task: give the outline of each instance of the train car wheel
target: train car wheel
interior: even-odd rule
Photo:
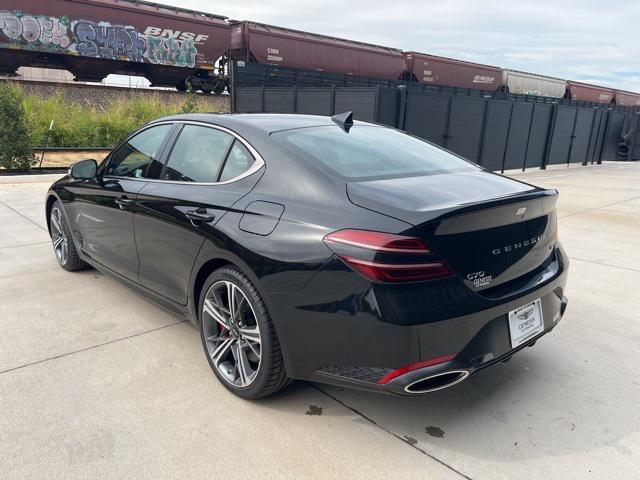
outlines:
[[[222,80],[218,80],[215,85],[213,91],[214,93],[218,95],[223,93],[226,87],[226,83]]]

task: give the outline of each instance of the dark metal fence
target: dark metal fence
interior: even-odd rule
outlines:
[[[629,160],[640,160],[640,112],[633,115],[626,115],[622,127],[622,142],[618,152],[626,156],[624,157]]]
[[[435,143],[491,170],[499,171],[536,167],[545,168],[549,164],[591,163],[617,159],[622,132],[632,119],[638,124],[637,116],[626,109],[617,109],[604,105],[594,107],[466,96],[409,89],[378,87],[279,87],[235,88],[233,94],[233,109],[237,112],[267,112],[330,115],[351,110],[356,119],[392,126]],[[628,159],[640,156],[640,136],[635,135]]]
[[[372,77],[357,76],[345,74],[339,74],[314,70],[297,69],[249,62],[237,61],[232,63],[232,78],[233,85],[240,88],[271,87],[376,87],[396,87],[403,84],[409,88],[421,91],[425,90],[437,93],[446,93],[467,96],[490,97],[504,97],[508,95],[503,92],[489,91],[433,85],[397,80],[388,80]]]
[[[585,101],[578,101],[561,98],[516,94],[500,91],[491,91],[421,83],[413,81],[395,80],[388,80],[372,77],[357,76],[345,74],[339,74],[314,70],[299,69],[242,61],[233,61],[231,67],[232,85],[239,88],[258,88],[265,87],[269,88],[347,87],[386,87],[395,88],[402,85],[413,91],[417,91],[484,98],[507,99],[525,102],[559,104],[586,107],[601,107],[601,104]],[[616,107],[622,111],[635,111],[635,107]]]

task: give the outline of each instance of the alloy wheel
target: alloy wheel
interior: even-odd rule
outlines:
[[[260,331],[253,308],[246,296],[239,286],[229,281],[222,280],[216,282],[210,287],[205,296],[202,313],[203,331],[206,344],[207,352],[215,368],[226,381],[233,386],[243,388],[249,386],[256,379],[262,360],[261,338]]]
[[[63,227],[63,215],[59,208],[54,207],[51,212],[50,218],[51,232],[51,236],[54,250],[57,258],[60,264],[64,266],[67,262],[68,256],[68,239]]]

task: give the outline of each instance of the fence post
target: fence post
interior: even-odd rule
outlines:
[[[604,127],[604,134],[602,143],[597,162],[596,162],[599,166],[602,162],[602,158],[603,158],[609,133],[610,126],[611,122],[611,117],[614,111],[610,108],[608,108],[606,114],[606,121]]]
[[[524,156],[522,168],[523,173],[526,169],[527,158],[528,154],[530,141],[531,137],[531,132],[533,124],[533,121],[535,109],[537,102],[533,102],[532,104],[531,113],[529,121],[529,131],[527,137],[527,142],[526,144]]]
[[[406,85],[399,85],[397,88],[399,92],[398,108],[397,119],[397,127],[401,130],[405,130],[406,113],[406,109],[408,97],[408,89]]]
[[[597,114],[597,110],[595,108],[593,114],[591,123],[589,136],[589,140],[587,144],[587,151],[584,159],[582,163],[583,167],[588,165],[588,160],[589,152],[591,148],[592,142],[597,141],[597,133],[594,139],[594,131],[595,122]],[[595,144],[594,147],[595,149]]]
[[[574,141],[576,137],[575,133],[576,129],[578,116],[580,107],[575,107],[575,113],[573,121],[572,129],[570,137],[569,136],[570,140],[569,149],[567,153],[566,166],[569,167],[570,163],[571,156],[573,151]]]
[[[230,100],[230,107],[231,113],[236,113],[236,94],[235,90],[236,78],[236,61],[232,59],[230,67],[230,80],[229,84]]]
[[[293,92],[293,112],[296,113],[297,113],[297,100],[298,90],[297,85],[294,85]]]
[[[336,93],[336,89],[335,85],[333,87],[332,85],[331,95],[331,99],[330,114],[332,117],[335,113],[335,105]]]
[[[555,126],[558,106],[558,104],[552,104],[551,122],[550,122],[546,137],[544,154],[541,166],[540,167],[541,170],[546,170],[548,162],[548,158],[554,130]]]
[[[483,151],[485,142],[485,138],[487,121],[488,112],[489,108],[489,104],[487,98],[481,97],[484,103],[482,123],[481,130],[481,135],[477,155],[477,164],[482,165],[484,160],[483,155]]]
[[[375,123],[379,123],[380,98],[381,93],[381,89],[380,85],[375,86],[375,90],[376,96],[375,94],[374,109],[373,113],[374,121]]]
[[[504,170],[506,158],[506,153],[509,145],[511,129],[511,125],[513,117],[513,112],[515,103],[516,102],[512,101],[509,116],[509,120],[507,128],[505,145],[502,156],[501,167],[501,174],[504,174]]]

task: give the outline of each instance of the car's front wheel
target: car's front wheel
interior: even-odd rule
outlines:
[[[214,373],[224,386],[240,397],[248,399],[258,399],[272,394],[282,389],[289,383],[284,366],[279,342],[273,324],[263,300],[251,281],[236,267],[226,266],[213,272],[204,284],[200,297],[199,308],[201,338],[208,361]]]
[[[89,267],[80,257],[75,247],[72,236],[71,231],[59,201],[56,200],[52,206],[50,213],[50,234],[55,254],[59,264],[66,270],[71,271],[77,271]]]

